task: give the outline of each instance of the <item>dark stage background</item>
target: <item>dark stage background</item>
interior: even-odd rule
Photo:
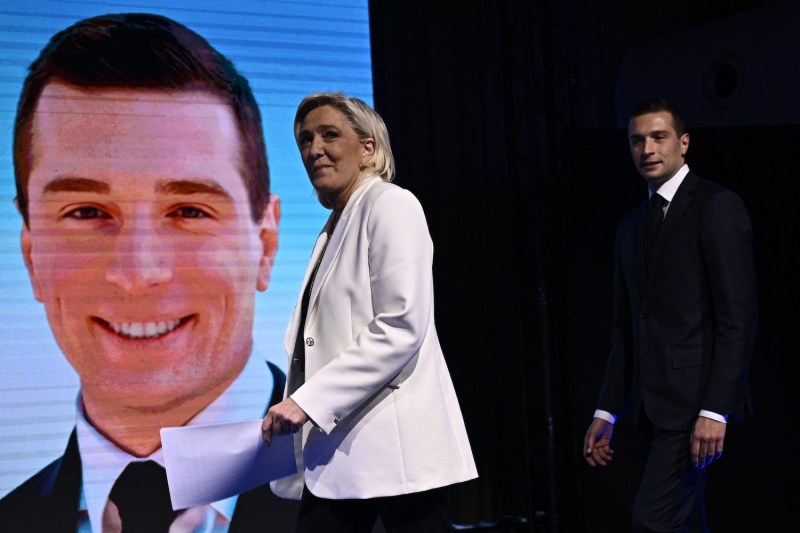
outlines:
[[[609,344],[613,236],[619,217],[645,198],[645,186],[631,164],[623,125],[630,102],[660,94],[677,100],[686,109],[692,138],[688,160],[692,170],[741,194],[753,220],[760,299],[759,336],[750,374],[758,415],[729,428],[724,458],[712,466],[708,498],[712,531],[784,531],[800,501],[800,473],[793,452],[798,441],[796,335],[798,291],[797,146],[800,139],[800,105],[793,97],[800,86],[800,10],[797,2],[684,0],[664,2],[609,0],[407,1],[370,3],[375,105],[388,124],[399,168],[397,183],[412,190],[424,204],[436,248],[437,326],[465,414],[481,477],[451,492],[451,507],[458,523],[483,524],[485,531],[626,532],[642,446],[624,416],[615,434],[617,458],[609,468],[593,470],[581,458],[581,441],[593,410]]]

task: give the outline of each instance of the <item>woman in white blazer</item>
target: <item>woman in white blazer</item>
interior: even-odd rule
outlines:
[[[290,359],[286,399],[270,409],[261,427],[267,443],[273,434],[294,433],[303,482],[293,484],[290,478],[272,485],[276,493],[288,497],[302,494],[297,531],[370,531],[379,516],[387,531],[449,531],[442,505],[442,487],[478,477],[456,395],[438,340],[434,322],[432,271],[432,244],[421,205],[411,193],[390,183],[395,169],[386,127],[379,115],[359,99],[329,93],[307,96],[298,106],[294,128],[303,163],[322,205],[333,210],[315,245],[299,299],[284,340]]]

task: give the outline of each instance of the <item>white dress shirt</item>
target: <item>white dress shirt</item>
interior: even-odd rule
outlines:
[[[82,407],[81,393],[77,400],[76,424],[78,445],[82,464],[82,482],[78,526],[78,533],[101,533],[103,513],[112,487],[117,478],[130,462],[152,460],[164,466],[163,452],[160,448],[148,457],[138,458],[120,449],[101,434],[88,422]],[[274,385],[272,374],[263,358],[254,351],[242,372],[223,393],[190,421],[186,425],[196,425],[229,422],[263,417]],[[194,527],[186,530],[195,533],[222,533],[227,531],[235,508],[237,496],[199,508],[192,508],[185,513],[187,518],[196,518]]]

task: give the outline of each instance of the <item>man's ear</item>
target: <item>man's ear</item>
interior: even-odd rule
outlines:
[[[689,145],[690,139],[689,133],[685,133],[681,136],[680,140],[681,150],[681,155],[684,156],[687,154]]]
[[[280,200],[277,195],[271,194],[270,199],[259,226],[259,238],[262,246],[262,250],[257,281],[257,290],[264,291],[268,288],[275,257],[278,246],[278,230],[280,219]]]
[[[32,258],[33,240],[29,228],[23,223],[20,240],[23,258],[29,275],[33,292],[37,301],[43,302],[42,292],[39,280],[33,262]]]

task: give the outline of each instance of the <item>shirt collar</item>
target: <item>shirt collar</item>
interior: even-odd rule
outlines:
[[[130,462],[152,460],[163,466],[164,461],[161,447],[148,457],[138,458],[122,450],[99,433],[89,422],[83,410],[81,394],[79,392],[76,409],[76,428],[82,468],[82,485],[79,511],[87,511],[94,530],[99,531],[104,508],[114,482]],[[273,377],[266,364],[265,359],[258,356],[255,350],[240,374],[223,393],[185,425],[197,425],[230,422],[263,417],[274,385]],[[233,515],[237,496],[209,504],[215,511],[230,521]]]
[[[684,164],[675,174],[675,175],[664,183],[656,192],[668,202],[671,202],[680,185],[689,172],[689,168],[687,164]],[[652,196],[653,192],[648,187],[648,199]]]

